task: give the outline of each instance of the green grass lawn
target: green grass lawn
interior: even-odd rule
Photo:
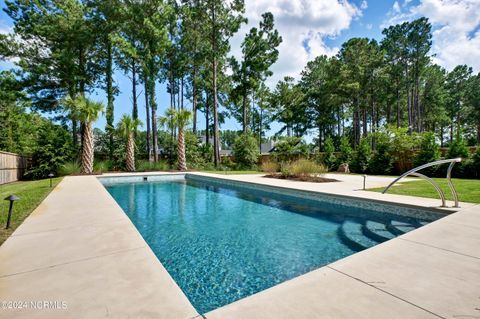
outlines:
[[[54,187],[50,188],[50,183],[49,179],[43,179],[45,180],[15,182],[0,186],[0,244],[2,244],[24,220],[42,201],[50,192]],[[12,194],[17,195],[20,199],[14,203],[10,226],[10,229],[5,229],[9,206],[9,202],[2,199]],[[53,186],[57,185],[61,180],[61,177],[53,179]]]
[[[439,198],[439,195],[432,185],[426,181],[421,180],[419,181],[411,181],[399,182],[390,188],[388,192],[390,194],[394,194],[414,196],[418,197]],[[460,179],[451,179],[457,191],[460,201],[474,203],[480,203],[480,180]],[[444,192],[447,200],[452,200],[452,196],[446,180],[445,178],[434,178],[435,181]],[[380,188],[373,188],[367,190],[371,191],[382,192],[384,187]]]

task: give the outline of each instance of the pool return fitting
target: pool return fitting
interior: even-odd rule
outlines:
[[[397,178],[391,183],[383,190],[382,194],[384,194],[388,191],[390,187],[403,178],[407,176],[415,176],[424,179],[430,183],[437,191],[441,199],[442,203],[441,207],[448,207],[446,204],[445,194],[444,193],[436,182],[431,178],[423,174],[417,172],[428,167],[450,163],[448,168],[446,177],[448,185],[452,194],[454,202],[454,208],[460,207],[457,192],[451,180],[451,172],[454,164],[462,161],[462,158],[455,158],[453,159],[449,159],[441,160],[425,164],[417,167],[413,169],[406,172]]]

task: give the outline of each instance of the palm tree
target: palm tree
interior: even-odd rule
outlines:
[[[131,172],[135,171],[135,142],[134,135],[138,127],[144,124],[138,119],[132,119],[129,115],[124,114],[117,126],[119,132],[126,140],[126,170]]]
[[[81,166],[81,174],[93,174],[94,148],[94,142],[92,124],[96,121],[103,110],[104,106],[101,102],[97,102],[80,95],[73,99],[69,97],[65,99],[65,104],[70,110],[72,119],[79,120],[82,126],[82,143]]]
[[[159,118],[160,123],[163,125],[173,129],[178,128],[177,158],[178,170],[183,171],[187,170],[185,150],[185,136],[184,131],[185,127],[189,124],[193,113],[185,109],[177,110],[171,108],[165,112],[165,116]]]

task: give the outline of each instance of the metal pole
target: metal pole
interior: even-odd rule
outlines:
[[[8,229],[10,225],[12,211],[13,209],[13,200],[11,200],[10,203],[8,215],[7,219],[6,228],[4,229]]]
[[[363,190],[367,189],[366,188],[366,179],[367,175],[363,175]]]

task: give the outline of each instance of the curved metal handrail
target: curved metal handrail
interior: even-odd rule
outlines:
[[[453,159],[449,159],[436,161],[419,166],[406,172],[397,178],[384,189],[382,193],[385,194],[391,186],[392,186],[401,179],[407,176],[411,175],[423,178],[432,184],[437,191],[442,201],[441,207],[446,207],[445,195],[438,185],[434,180],[416,171],[429,167],[443,164],[450,163],[447,172],[447,182],[453,197],[455,204],[453,207],[459,207],[458,202],[458,195],[454,186],[451,180],[451,172],[455,163],[461,162],[462,158],[455,158]]]

